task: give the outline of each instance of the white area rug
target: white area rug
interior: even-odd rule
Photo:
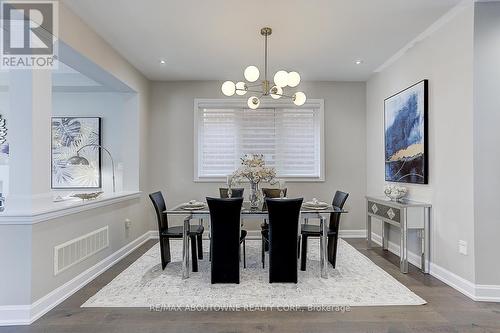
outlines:
[[[317,239],[310,239],[306,273],[299,270],[298,284],[268,284],[268,257],[266,253],[266,269],[263,269],[260,260],[260,240],[247,240],[247,268],[240,271],[240,284],[221,284],[211,285],[210,280],[210,264],[207,253],[199,263],[199,272],[190,273],[190,279],[181,280],[181,241],[171,239],[171,251],[173,260],[162,272],[160,263],[159,244],[154,246],[101,290],[81,306],[84,307],[144,307],[159,306],[167,308],[176,307],[222,307],[226,306],[243,307],[276,307],[347,306],[419,305],[427,303],[343,240],[339,240],[337,264],[336,270],[329,264],[329,279],[319,278],[319,243]],[[203,241],[204,249],[208,250],[208,241]]]

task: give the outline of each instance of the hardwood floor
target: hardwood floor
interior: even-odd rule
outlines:
[[[128,308],[80,308],[81,304],[137,259],[156,242],[150,241],[144,245],[30,326],[0,327],[0,333],[43,332],[57,333],[62,332],[117,332],[121,333],[136,332],[202,332],[206,333],[219,332],[285,332],[289,333],[302,332],[318,333],[323,332],[340,332],[344,333],[357,332],[465,332],[469,333],[490,332],[500,332],[500,303],[475,302],[429,275],[424,275],[415,266],[410,266],[409,274],[405,275],[400,273],[398,268],[399,258],[393,254],[377,249],[367,250],[365,241],[361,239],[348,239],[347,241],[370,259],[428,302],[428,305],[418,306],[367,307],[354,307],[348,312],[279,312],[275,311],[259,312],[152,312],[148,309]]]

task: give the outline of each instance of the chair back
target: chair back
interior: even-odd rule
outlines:
[[[232,188],[232,193],[231,197],[234,198],[243,198],[244,190],[244,188]],[[229,198],[228,193],[228,188],[219,188],[220,196],[220,198]]]
[[[269,282],[282,282],[297,283],[298,230],[300,211],[303,199],[302,198],[294,199],[277,199],[265,198],[268,209],[269,219]]]
[[[348,193],[340,191],[336,191],[332,202],[332,206],[337,208],[342,209],[349,195]],[[331,212],[330,217],[329,229],[333,231],[338,232],[340,221],[341,213],[332,213]]]
[[[243,198],[212,198],[206,197],[210,213],[211,239],[210,245],[211,257],[211,283],[240,283],[239,259],[240,239],[240,216]]]
[[[264,198],[263,210],[267,210],[267,206],[266,203],[265,198],[280,198],[280,194],[282,190],[283,192],[283,197],[286,197],[287,193],[287,188],[282,189],[274,188],[262,188],[262,191]]]
[[[168,223],[167,214],[163,213],[166,209],[166,206],[164,198],[161,192],[162,191],[159,191],[149,194],[149,196],[153,204],[154,208],[156,212],[158,227],[160,233],[165,230],[168,229]]]

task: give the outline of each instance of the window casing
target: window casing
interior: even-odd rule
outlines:
[[[240,158],[245,154],[263,154],[267,165],[276,168],[277,177],[286,179],[290,181],[324,181],[324,100],[308,100],[301,108],[286,102],[275,102],[262,103],[260,108],[253,110],[246,108],[246,100],[220,99],[196,99],[194,104],[194,125],[195,141],[194,154],[194,181],[225,181],[226,176],[234,172],[240,165]]]

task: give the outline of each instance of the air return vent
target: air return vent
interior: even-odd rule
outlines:
[[[109,227],[107,226],[59,245],[54,248],[54,274],[56,275],[91,256],[104,249],[109,246]]]

